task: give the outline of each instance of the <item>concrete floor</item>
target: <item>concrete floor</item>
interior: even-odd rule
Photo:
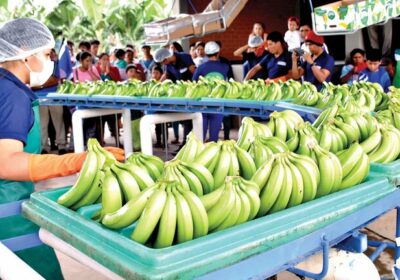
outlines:
[[[83,265],[71,258],[59,252],[56,252],[61,265],[63,274],[66,280],[72,279],[75,280],[97,280],[110,279],[103,275]],[[363,230],[369,237],[378,240],[389,240],[393,241],[395,238],[395,210],[393,210],[384,215],[364,229]],[[393,265],[393,252],[388,251],[381,254],[375,263],[381,276],[387,279],[394,279],[391,273],[391,269]],[[61,178],[44,181],[36,184],[36,190],[41,190],[65,186],[73,184],[75,180],[75,176]],[[175,151],[178,146],[176,145],[169,144],[167,155],[165,149],[155,148],[154,150],[154,154],[166,160],[170,160],[173,156],[170,152]],[[294,280],[299,278],[288,272],[283,272],[278,275],[278,280]],[[106,143],[109,145],[115,145],[115,140],[107,133],[108,129],[106,129]],[[233,130],[231,133],[231,139],[237,139],[237,130]],[[169,143],[173,138],[172,129],[169,129]],[[220,139],[224,138],[221,130]],[[367,255],[372,252],[368,249]],[[180,133],[182,142],[182,130]],[[154,138],[152,142],[156,142]],[[120,140],[122,141],[122,136]]]

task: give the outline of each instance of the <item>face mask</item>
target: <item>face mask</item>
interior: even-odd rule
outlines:
[[[50,60],[45,60],[41,58],[37,57],[42,63],[42,71],[40,72],[36,72],[32,71],[28,64],[24,61],[25,66],[27,67],[30,72],[30,86],[32,87],[36,87],[41,86],[46,83],[52,74],[54,70],[54,62]]]

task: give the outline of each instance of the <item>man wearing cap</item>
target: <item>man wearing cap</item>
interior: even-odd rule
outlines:
[[[299,56],[297,52],[293,52],[292,57],[292,74],[294,79],[298,79],[304,76],[304,81],[308,81],[316,86],[319,91],[322,87],[324,81],[329,82],[331,79],[334,66],[334,61],[333,57],[326,52],[323,47],[324,41],[323,37],[317,35],[311,30],[305,38],[305,43],[308,47],[311,53],[306,52],[302,55],[304,62],[300,65],[298,65]]]
[[[262,51],[259,55],[256,50],[264,43],[263,39],[259,36],[250,36],[247,44],[241,47],[234,52],[234,55],[243,58],[243,77],[245,77],[249,71],[261,61],[268,53],[263,47]],[[251,79],[267,79],[267,73],[265,69],[263,69],[256,73]]]
[[[225,63],[219,62],[219,57],[220,47],[215,41],[211,41],[206,43],[204,50],[208,58],[208,60],[197,68],[193,76],[193,81],[198,81],[201,75],[206,78],[213,79],[228,80],[229,69],[229,65]],[[207,134],[208,128],[210,133],[209,141],[218,141],[218,136],[221,126],[223,118],[223,114],[213,114],[203,113],[203,139],[205,140]]]
[[[271,52],[266,56],[246,74],[245,81],[253,78],[255,74],[256,74],[263,69],[267,71],[267,82],[280,80],[285,81],[291,77],[291,72],[292,64],[289,51],[287,51],[283,36],[280,32],[275,31],[268,34],[267,38],[268,50]]]

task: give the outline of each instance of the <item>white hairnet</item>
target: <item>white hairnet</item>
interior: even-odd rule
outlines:
[[[259,36],[251,36],[248,41],[248,46],[251,47],[257,47],[261,45],[262,43],[263,45],[263,39]]]
[[[220,50],[220,48],[218,44],[214,41],[209,41],[211,42],[207,42],[205,46],[204,50],[207,55],[215,54],[219,52]]]
[[[0,28],[0,62],[18,60],[22,59],[46,49],[54,48],[55,44],[53,36],[48,28],[42,23],[34,19],[26,18],[21,18],[10,21]]]
[[[155,52],[154,57],[155,62],[159,63],[164,61],[166,59],[172,56],[173,54],[173,52],[168,49],[164,48],[160,48]]]

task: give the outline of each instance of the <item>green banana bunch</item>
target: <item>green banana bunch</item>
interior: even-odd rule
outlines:
[[[269,121],[267,125],[270,130],[273,134],[275,136],[279,138],[283,141],[288,141],[297,134],[297,130],[300,126],[304,125],[304,122],[300,115],[294,111],[290,110],[283,110],[285,111],[271,113],[269,117],[270,117]]]
[[[343,175],[342,166],[337,156],[336,155],[321,147],[315,142],[309,146],[310,147],[312,154],[311,158],[315,159],[320,173],[320,179],[319,183],[317,187],[317,192],[316,197],[320,197],[336,191],[338,190],[341,184]]]
[[[254,161],[248,152],[236,145],[236,142],[233,140],[228,140],[224,141],[219,141],[219,149],[216,153],[211,161],[215,161],[215,166],[213,169],[213,173],[215,188],[221,187],[224,183],[226,176],[236,176],[241,175],[246,179],[250,179],[253,175],[256,170],[256,167]],[[214,164],[212,163],[205,163],[206,167]]]
[[[203,143],[197,138],[193,132],[190,132],[187,137],[187,141],[186,143],[180,150],[177,154],[174,159],[178,159],[189,163],[194,161],[196,157],[200,154],[204,147]]]
[[[343,178],[341,183],[339,189],[340,190],[354,186],[363,182],[367,176],[369,172],[369,165],[370,161],[368,156],[363,150],[360,144],[354,142],[349,148],[345,150],[338,153],[337,155],[339,159],[342,166]]]
[[[207,211],[209,226],[209,231],[213,232],[221,230],[246,222],[255,218],[259,210],[260,205],[259,190],[258,186],[254,182],[248,181],[238,176],[228,176],[225,181],[224,185],[212,192],[200,198],[201,201]]]
[[[318,92],[316,88],[313,84],[306,82],[304,82],[297,97],[293,100],[293,103],[301,105],[312,106],[316,105],[319,100],[321,96]]]
[[[371,162],[380,163],[387,163],[391,162],[395,160],[399,157],[400,151],[400,131],[392,125],[386,124],[388,125],[380,125],[380,128],[375,131],[370,137],[363,141],[360,145],[364,151],[368,156]]]
[[[176,159],[166,163],[164,172],[163,177],[165,180],[172,181],[174,180],[179,182],[181,186],[184,190],[189,190],[196,194],[197,196],[201,196],[205,193],[211,192],[214,188],[214,179],[211,173],[208,169],[201,165],[197,163],[186,163],[182,161]]]
[[[130,238],[142,244],[152,245],[155,248],[162,248],[169,247],[175,243],[182,243],[208,234],[208,218],[207,213],[200,199],[192,192],[183,189],[179,183],[175,181],[159,181],[156,185],[145,191],[148,192],[143,200],[147,201],[144,206],[141,204],[142,211],[138,210],[133,214],[127,210],[129,206],[133,208],[133,201],[126,205],[125,216],[129,214],[129,224],[138,219],[137,224]],[[127,222],[119,223],[118,228],[127,224]],[[109,221],[111,219],[110,215],[107,215]],[[141,212],[139,219],[137,213]],[[149,193],[151,189],[153,193]]]
[[[253,118],[247,117],[243,117],[241,126],[239,129],[237,144],[239,147],[247,151],[250,147],[251,143],[253,142],[255,137],[258,135],[268,136],[272,136],[272,133],[269,128],[265,125],[257,122],[252,119]]]
[[[95,186],[96,184],[95,180],[99,170],[99,164],[100,162],[98,158],[97,153],[90,149],[87,153],[87,155],[78,178],[74,185],[65,193],[58,198],[57,202],[62,205],[66,207],[70,207],[79,202],[90,190],[92,185]]]
[[[314,161],[310,157],[295,154],[291,152],[285,152],[276,154],[262,165],[256,172],[251,180],[255,182],[261,190],[260,194],[261,204],[258,216],[263,216],[268,213],[276,212],[299,204],[303,202],[309,201],[315,198],[317,193],[317,189],[320,179],[320,173],[318,167]]]
[[[106,170],[102,186],[102,191],[101,202],[102,206],[100,214],[100,222],[106,214],[115,212],[122,207],[123,199],[123,194],[120,187],[117,178],[113,174],[110,169]]]
[[[336,104],[333,104],[332,106],[328,108],[321,112],[321,113],[311,126],[315,127],[313,128],[320,129],[321,126],[330,119],[335,117],[338,112],[339,108],[340,107]]]
[[[159,158],[153,155],[147,155],[140,152],[137,152],[132,154],[127,158],[127,162],[132,163],[146,170],[153,180],[154,181],[155,181],[160,178],[163,172],[164,166],[164,162]]]
[[[251,145],[249,151],[250,156],[253,158],[257,169],[266,161],[274,155],[272,154],[288,151],[289,149],[285,142],[280,139],[276,137],[256,136],[255,140]]]

